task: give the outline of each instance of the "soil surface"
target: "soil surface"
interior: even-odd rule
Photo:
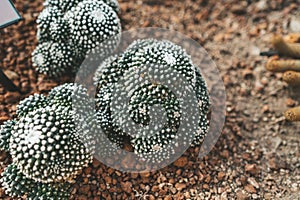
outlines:
[[[105,166],[96,160],[88,167],[81,174],[77,179],[72,192],[74,199],[223,199],[299,199],[300,185],[300,123],[291,123],[284,120],[283,113],[288,108],[299,104],[299,95],[296,88],[289,87],[281,80],[282,74],[267,72],[264,67],[268,58],[259,56],[260,51],[264,51],[271,48],[269,40],[274,33],[285,34],[293,32],[300,32],[299,6],[300,2],[296,0],[250,0],[246,1],[232,0],[225,1],[189,0],[182,1],[176,0],[120,0],[121,11],[120,16],[123,30],[145,27],[160,27],[178,31],[190,37],[200,43],[212,57],[220,70],[226,88],[227,98],[227,109],[226,120],[222,134],[213,150],[202,161],[192,156],[195,150],[191,148],[178,160],[169,166],[157,171],[149,173],[124,173]],[[37,44],[36,35],[36,18],[43,7],[41,0],[14,0],[16,7],[20,12],[24,20],[15,25],[0,30],[0,66],[4,71],[26,94],[22,95],[16,92],[8,92],[0,85],[0,124],[15,116],[16,106],[20,100],[34,93],[46,93],[52,88],[62,83],[72,81],[71,77],[66,76],[62,78],[52,79],[36,73],[31,62],[31,53]],[[9,156],[2,152],[0,158],[2,162],[1,171],[10,161]],[[4,192],[0,187],[0,199],[10,199]]]

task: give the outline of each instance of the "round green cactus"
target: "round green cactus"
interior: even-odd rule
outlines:
[[[100,1],[85,0],[87,1],[80,2],[72,11],[72,14],[67,17],[70,23],[71,31],[71,39],[75,44],[75,41],[78,42],[78,45],[87,50],[92,49],[97,47],[104,41],[120,33],[120,22],[116,14],[111,7],[104,3]]]
[[[37,67],[36,69],[41,73],[44,73],[53,76],[59,75],[66,72],[67,70],[71,69],[72,65],[76,66],[77,57],[75,49],[71,44],[60,42],[55,42],[49,41],[51,42],[44,42],[39,44],[33,52],[32,55],[33,65]]]
[[[63,12],[57,7],[53,7],[48,7],[43,10],[39,15],[37,19],[37,24],[38,32],[37,36],[39,41],[46,41],[52,38],[51,36],[51,32],[50,30],[52,26],[57,26],[58,22],[59,23],[61,22],[58,20],[63,20]]]
[[[101,60],[103,56],[107,55],[117,46],[119,39],[118,35],[121,33],[121,27],[119,19],[116,13],[119,8],[118,4],[116,0],[99,0],[95,1],[91,0],[49,0],[45,2],[46,8],[39,14],[37,21],[38,26],[37,37],[40,43],[32,53],[32,61],[38,72],[46,74],[50,76],[58,76],[67,72],[67,71],[76,72],[88,54],[92,52],[100,57],[98,60]]]
[[[36,94],[34,94],[21,101],[20,102],[17,106],[16,114],[20,117],[27,115],[30,112],[34,110],[39,108],[44,107],[49,104],[48,100],[47,99],[44,95]]]
[[[20,170],[24,173],[26,177],[42,182],[53,182],[71,179],[77,175],[77,173],[91,161],[92,157],[81,142],[79,137],[74,133],[75,129],[74,121],[73,117],[66,108],[57,106],[46,106],[48,107],[38,109],[29,113],[15,124],[10,141],[10,152],[13,158],[14,163],[18,164]]]
[[[13,120],[5,122],[0,128],[0,148],[11,154],[13,162],[3,175],[2,181],[9,194],[13,196],[21,196],[26,193],[29,199],[66,199],[69,194],[64,186],[59,184],[73,181],[77,174],[92,161],[95,144],[91,129],[97,124],[93,122],[93,114],[89,109],[90,104],[86,89],[79,85],[72,83],[68,83],[57,87],[50,91],[48,97],[41,95],[32,95],[21,101],[17,108],[17,118]],[[35,184],[30,189],[31,183]],[[22,187],[28,183],[28,187]]]
[[[129,46],[122,55],[109,58],[101,64],[94,78],[97,84],[96,105],[98,117],[98,121],[105,133],[112,142],[120,146],[128,139],[133,147],[136,154],[144,158],[158,161],[162,161],[168,157],[168,153],[164,150],[166,146],[173,144],[176,138],[184,138],[183,144],[189,143],[189,138],[194,145],[198,145],[202,143],[204,137],[208,130],[208,123],[207,116],[210,103],[206,84],[199,70],[193,63],[189,55],[180,47],[168,41],[160,41],[152,39],[138,40]],[[182,96],[188,89],[195,95],[199,112],[199,121],[195,124],[186,124],[184,131],[179,132],[182,114],[182,107],[180,99],[167,85],[172,85],[176,89],[181,88]],[[152,118],[159,118],[162,113],[150,113],[150,108],[156,105],[160,105],[160,109],[166,113],[162,127],[157,127],[154,123],[152,128],[139,132],[137,132],[134,124],[139,124],[141,127],[150,126]],[[184,77],[184,82],[185,80],[188,88],[183,88],[179,81],[180,77]],[[185,134],[191,132],[195,126],[198,127],[193,136],[186,136]],[[154,78],[144,78],[147,74]],[[166,83],[161,83],[155,79],[160,80]],[[194,102],[188,102],[189,106]]]

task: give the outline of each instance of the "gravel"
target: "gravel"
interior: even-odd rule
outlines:
[[[169,166],[158,171],[145,173],[124,173],[105,166],[96,159],[89,167],[85,168],[77,179],[72,192],[74,199],[209,199],[297,199],[300,192],[300,136],[300,123],[287,123],[281,114],[290,106],[299,105],[299,95],[296,88],[289,88],[281,79],[283,75],[267,72],[264,67],[267,58],[257,56],[258,48],[262,51],[272,48],[268,41],[273,33],[286,34],[290,31],[298,30],[299,20],[293,16],[300,11],[295,1],[290,0],[258,1],[241,1],[235,0],[221,1],[191,0],[181,1],[137,0],[133,1],[121,0],[121,22],[124,30],[145,27],[161,27],[178,31],[192,38],[201,44],[213,58],[217,65],[223,78],[227,94],[227,118],[222,134],[213,150],[201,160],[197,159],[197,148],[191,148],[178,160]],[[43,7],[41,1],[26,1],[16,0],[15,4],[24,19],[16,25],[0,30],[0,66],[26,94],[20,94],[13,92],[8,92],[0,85],[0,124],[15,116],[16,106],[19,100],[34,93],[48,93],[50,89],[62,83],[72,81],[71,77],[65,77],[53,79],[37,74],[31,64],[31,53],[37,44],[36,37],[36,18]],[[1,169],[10,162],[8,154],[1,153],[0,157],[3,162]],[[5,195],[0,187],[0,199],[11,199]]]

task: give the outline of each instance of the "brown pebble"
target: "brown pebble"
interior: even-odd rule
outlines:
[[[0,123],[5,121],[9,120],[9,117],[7,116],[0,116]]]
[[[186,188],[186,184],[182,183],[177,183],[176,182],[175,187],[178,191],[180,191],[185,188]]]
[[[128,181],[124,182],[121,182],[121,186],[124,191],[129,194],[132,192],[132,183]]]
[[[82,185],[79,189],[79,193],[83,194],[87,194],[90,190],[90,186],[88,185]]]
[[[203,189],[209,189],[209,185],[207,184],[203,184]]]
[[[249,78],[253,77],[253,71],[252,70],[247,68],[248,69],[244,69],[242,73],[243,78]]]
[[[258,189],[259,187],[259,185],[256,180],[252,177],[250,177],[249,179],[248,177],[248,182],[253,186]]]
[[[219,181],[223,179],[226,174],[223,172],[219,172],[217,177]]]
[[[88,200],[87,196],[85,195],[81,195],[76,198],[78,200]]]
[[[237,15],[242,15],[246,13],[247,11],[247,7],[245,5],[241,4],[237,4],[233,5],[231,9],[232,13],[233,13]]]
[[[140,173],[140,176],[143,178],[147,178],[151,175],[150,174],[149,172],[144,172],[146,173]]]
[[[131,173],[131,178],[136,179],[137,178],[139,174],[137,173]]]
[[[164,197],[164,200],[172,200],[172,196],[171,195],[167,195],[169,196]]]
[[[9,104],[17,102],[20,100],[20,95],[21,97],[20,93],[16,92],[7,92],[4,96],[5,102]]]
[[[224,150],[220,153],[222,157],[227,158],[229,157],[229,151],[228,150]]]
[[[247,164],[245,167],[245,171],[248,172],[249,172],[249,173],[254,175],[259,173],[260,171],[259,166],[258,168],[256,164]]]
[[[181,157],[175,161],[174,164],[176,167],[183,167],[187,165],[188,161],[187,157]]]
[[[290,98],[287,98],[285,102],[288,107],[292,107],[296,105],[296,101]]]
[[[248,198],[247,194],[243,191],[239,189],[239,190],[236,191],[236,199],[239,200],[244,200],[248,199]]]
[[[106,183],[107,184],[111,184],[112,182],[112,178],[110,176],[106,176],[104,179]]]
[[[268,113],[269,111],[269,106],[268,105],[264,105],[262,109],[263,113]]]
[[[16,80],[20,77],[19,76],[16,72],[9,70],[5,70],[4,72],[7,77],[11,80]]]
[[[244,188],[247,192],[252,193],[256,193],[256,189],[252,186],[254,185],[249,184],[244,187]]]
[[[153,191],[151,192],[155,192],[159,191],[159,186],[155,185],[156,186],[153,186],[151,190]]]

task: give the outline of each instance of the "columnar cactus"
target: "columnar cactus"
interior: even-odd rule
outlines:
[[[120,22],[117,13],[119,10],[118,2],[115,0],[57,0],[49,0],[45,2],[45,8],[40,14],[37,20],[37,29],[38,27],[37,37],[40,42],[32,54],[32,61],[38,72],[53,76],[61,75],[67,71],[72,72],[76,72],[86,55],[92,50],[97,49],[102,56],[111,52],[116,46],[118,42],[121,29]]]
[[[295,87],[299,87],[300,83],[300,43],[300,33],[293,33],[295,34],[290,34],[285,37],[279,36],[281,35],[276,35],[272,38],[271,42],[277,52],[284,58],[280,58],[279,56],[275,56],[269,59],[266,65],[266,69],[273,72],[283,72],[283,76],[282,79],[291,86]],[[300,121],[300,106],[290,109],[285,112],[285,118],[289,121]]]
[[[167,145],[171,144],[175,138],[185,138],[187,143],[190,136],[186,135],[194,126],[198,127],[193,137],[190,141],[196,145],[200,145],[208,129],[208,124],[207,115],[210,103],[207,88],[199,70],[194,66],[189,55],[180,47],[168,41],[160,41],[152,39],[136,41],[126,49],[122,55],[110,57],[100,65],[94,78],[95,84],[97,85],[96,106],[99,123],[110,140],[121,147],[125,140],[129,139],[133,147],[136,154],[144,158],[161,162],[169,156],[164,149]],[[159,80],[164,80],[166,84],[173,84],[176,89],[180,88],[179,77],[181,76],[185,77],[187,84],[187,88],[181,88],[183,92],[190,89],[195,94],[199,111],[199,119],[198,124],[186,124],[184,133],[178,131],[181,124],[182,108],[180,104],[180,97],[176,96],[172,90],[166,85],[162,84]],[[166,113],[166,122],[159,130],[154,127],[136,134],[131,122],[145,126],[151,125],[150,113],[154,118],[161,114],[155,113],[151,113],[150,107],[159,104]],[[158,78],[157,80],[153,80],[145,78],[147,74],[152,74],[152,78]],[[120,108],[117,112],[112,108],[113,104]],[[128,100],[123,98],[130,96]],[[123,104],[128,102],[128,106]],[[154,68],[150,69],[152,65]]]
[[[52,198],[50,199],[68,199],[63,196],[68,196],[65,191],[61,191],[56,185],[62,184],[67,181],[71,182],[81,170],[91,162],[93,157],[93,142],[88,143],[86,136],[90,129],[85,119],[76,119],[80,115],[76,114],[78,109],[85,111],[85,106],[90,105],[86,89],[76,84],[65,84],[55,88],[49,93],[48,97],[41,95],[33,95],[20,102],[17,108],[17,118],[2,125],[0,131],[0,139],[1,149],[9,152],[13,158],[13,162],[3,173],[2,183],[10,195],[17,196],[21,196],[26,193],[29,199],[47,199],[49,194]],[[72,106],[78,102],[79,106]]]

